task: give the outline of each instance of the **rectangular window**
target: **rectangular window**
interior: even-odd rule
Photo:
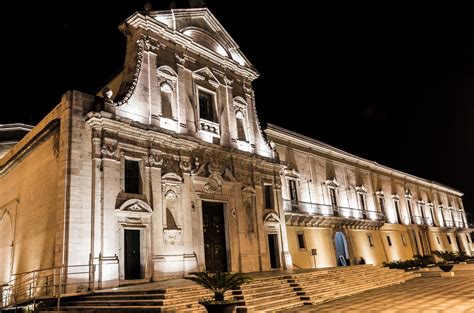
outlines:
[[[416,222],[412,212],[411,201],[409,200],[407,200],[408,211],[410,218],[410,220],[412,224],[416,224]]]
[[[387,241],[389,246],[392,246],[392,244],[390,236],[387,236]]]
[[[330,193],[331,204],[333,207],[337,207],[337,205],[336,190],[333,188],[331,188],[329,189]]]
[[[404,234],[401,234],[401,238],[402,242],[405,247],[407,246],[406,238],[405,238]]]
[[[296,181],[294,180],[289,180],[290,198],[292,202],[297,202],[298,200],[296,185]]]
[[[371,234],[367,234],[369,243],[370,248],[371,247],[375,246],[374,245],[373,239]]]
[[[304,238],[304,234],[302,233],[297,233],[297,236],[299,249],[306,249],[306,247]]]
[[[451,239],[449,235],[447,235],[447,239],[449,244],[453,244],[452,243]]]
[[[397,200],[394,200],[394,204],[397,218],[397,223],[401,224],[401,218],[399,208],[399,204]]]
[[[380,211],[384,216],[385,214],[385,206],[384,199],[383,197],[379,197],[379,201]]]
[[[470,243],[470,239],[468,235],[465,235],[466,237],[467,242]]]
[[[441,244],[440,240],[438,236],[436,236],[437,242],[439,244]]]
[[[431,218],[431,225],[435,226],[436,224],[435,225],[435,220],[433,211],[433,207],[431,206],[429,207]]]
[[[127,160],[126,158],[125,163],[124,188],[124,192],[129,193],[137,194],[141,193],[141,181],[140,172],[139,161]]]
[[[364,211],[366,210],[365,201],[364,194],[360,193],[357,195],[359,196],[360,208],[363,212]]]
[[[199,90],[199,110],[200,118],[203,119],[214,122],[217,122],[216,115],[215,113],[214,115],[214,102],[213,100],[214,98],[212,94]]]
[[[264,185],[264,189],[265,207],[267,209],[273,209],[273,190],[272,185]]]

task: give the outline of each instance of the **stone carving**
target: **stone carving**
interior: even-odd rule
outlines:
[[[124,216],[127,218],[136,220],[142,218],[147,218],[152,214],[152,210],[150,206],[145,202],[139,199],[129,199],[123,203],[120,207],[116,209],[116,215],[120,216]]]
[[[164,231],[163,229],[164,234],[163,238],[165,243],[171,245],[178,245],[183,244],[181,230],[177,230],[173,229],[169,230],[165,229]]]
[[[215,161],[208,163],[208,169],[211,175],[212,174],[222,175],[224,171],[224,167],[222,165]]]
[[[175,53],[175,57],[179,64],[184,65],[186,60],[187,59],[183,56],[182,58],[179,54]]]
[[[253,91],[252,88],[245,85],[243,87],[244,91],[247,95],[251,96]]]
[[[185,173],[191,173],[192,165],[190,161],[186,161],[182,160],[179,165],[181,170]]]
[[[224,76],[224,80],[226,85],[231,86],[233,84],[234,80],[229,78],[226,76]]]
[[[148,39],[147,37],[144,41],[145,47],[147,52],[148,51],[152,51],[159,50],[159,46],[155,43],[150,41],[149,37]]]
[[[155,154],[149,154],[148,159],[150,166],[157,166],[161,167],[163,164],[163,157],[161,155]]]
[[[103,156],[115,156],[116,154],[116,146],[108,145],[103,145],[101,149],[101,152]]]
[[[221,185],[219,181],[214,177],[210,177],[209,181],[204,185],[204,191],[211,194],[221,191]]]
[[[180,173],[180,165],[178,161],[176,160],[171,156],[166,156],[162,159],[164,159],[163,164],[163,173],[175,173],[179,175]]]
[[[143,52],[145,44],[145,41],[142,39],[138,39],[137,42],[138,49],[137,53],[135,70],[134,72],[132,81],[128,82],[125,94],[123,98],[115,103],[116,106],[120,106],[128,102],[128,101],[131,97],[133,94],[138,83],[139,73],[140,73],[143,59]]]

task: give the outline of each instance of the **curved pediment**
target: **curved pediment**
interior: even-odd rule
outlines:
[[[227,51],[222,44],[221,44],[212,36],[206,32],[202,29],[195,27],[188,27],[180,31],[185,35],[191,38],[194,42],[203,46],[217,53],[222,56],[229,57],[229,55]]]
[[[162,181],[178,183],[182,183],[183,180],[182,177],[175,173],[171,172],[172,173],[167,173],[162,176]]]

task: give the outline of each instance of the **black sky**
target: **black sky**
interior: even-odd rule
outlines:
[[[468,7],[454,7],[372,6],[335,4],[331,7],[306,2],[240,1],[207,0],[207,5],[220,21],[262,75],[254,83],[258,113],[262,124],[269,122],[317,139],[354,154],[403,171],[450,186],[463,191],[465,208],[474,212],[474,20]],[[125,39],[116,26],[136,10],[143,10],[144,1],[70,1],[55,5],[42,2],[22,2],[4,11],[17,17],[17,23],[3,22],[3,44],[4,58],[2,94],[15,94],[11,101],[4,100],[0,123],[13,122],[36,123],[59,102],[60,97],[68,88],[92,93],[123,67]],[[151,1],[155,9],[166,9],[170,1]],[[187,1],[178,1],[178,7],[184,7]],[[30,30],[26,32],[19,27],[20,23]]]

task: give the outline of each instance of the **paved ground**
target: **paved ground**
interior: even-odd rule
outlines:
[[[429,313],[442,312],[474,312],[474,271],[455,271],[455,277],[431,277],[417,278],[404,284],[389,287],[371,291],[318,305],[306,306],[284,311],[285,312],[382,312],[390,313],[395,312],[425,312]]]

